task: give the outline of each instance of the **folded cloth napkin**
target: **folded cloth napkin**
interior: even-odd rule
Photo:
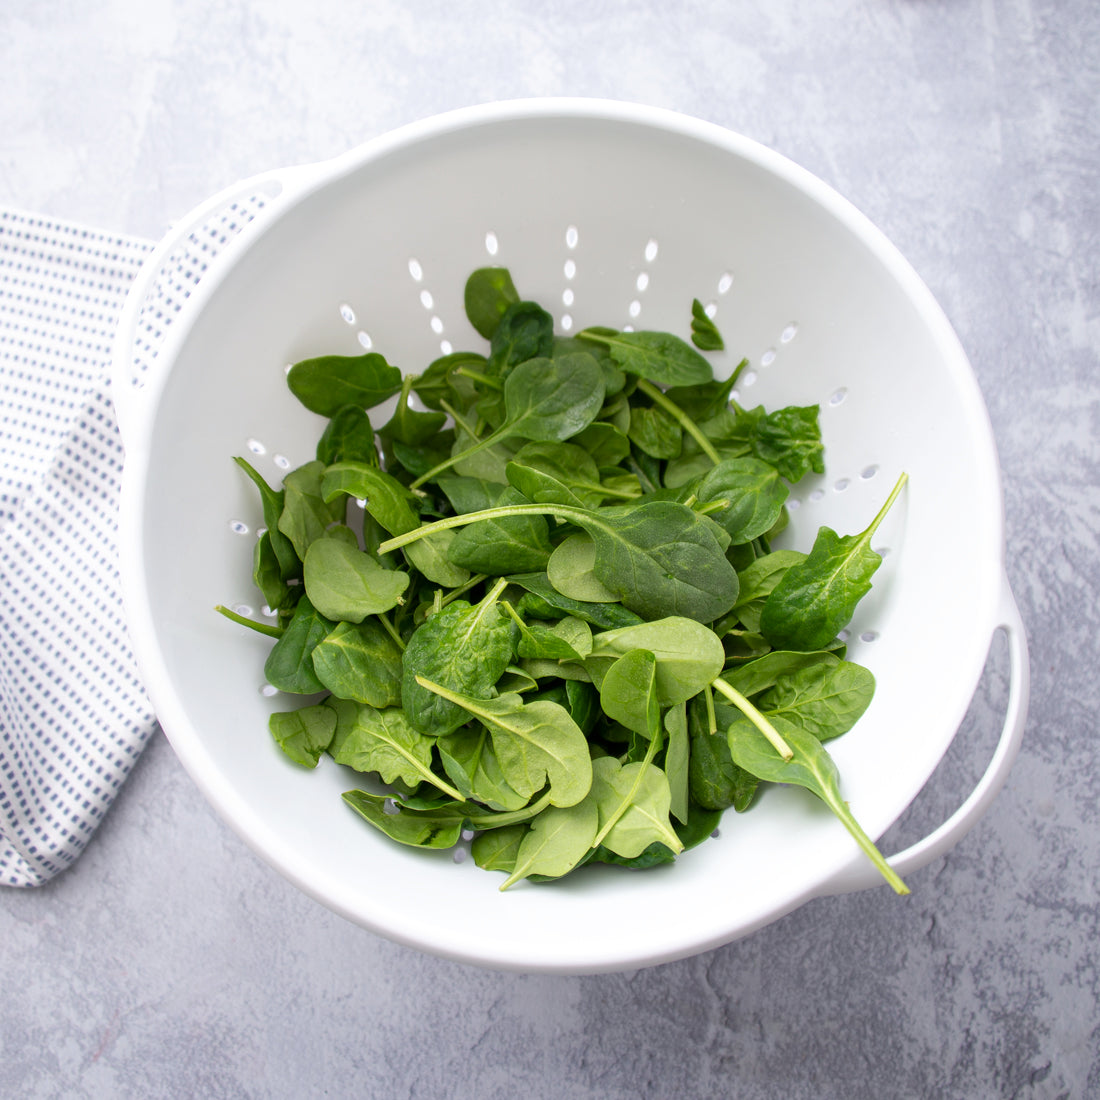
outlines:
[[[128,644],[119,590],[116,550],[117,509],[123,453],[106,384],[116,318],[150,244],[0,209],[0,703],[0,883],[17,886],[39,885],[72,863],[84,847],[156,725]]]
[[[150,242],[0,208],[0,767],[0,885],[39,886],[73,863],[83,850],[158,724],[139,678],[122,610],[117,557],[117,516],[123,454],[110,395],[110,364],[117,321],[132,281],[154,245]],[[152,367],[165,334],[216,256],[266,205],[267,197],[260,192],[231,201],[183,234],[164,258],[146,297],[134,343],[134,377]]]

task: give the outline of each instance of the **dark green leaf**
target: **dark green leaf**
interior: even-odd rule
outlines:
[[[341,461],[361,462],[376,467],[380,465],[374,428],[368,414],[358,406],[350,405],[342,408],[331,418],[317,445],[316,457],[325,467]]]
[[[400,391],[402,378],[400,370],[388,363],[383,356],[375,352],[368,352],[358,356],[325,356],[304,360],[293,365],[287,376],[289,388],[306,408],[323,416],[334,417],[345,406],[352,405],[366,409],[373,408]]]
[[[269,718],[269,731],[287,756],[304,767],[314,768],[331,743],[336,727],[336,717],[332,710],[323,704],[315,704],[287,712],[273,712]]]
[[[329,527],[333,524],[342,521],[345,515],[344,501],[329,502],[325,500],[322,491],[324,468],[319,461],[311,461],[287,474],[284,480],[284,504],[278,523],[278,531],[290,540],[298,557],[304,562],[309,547],[315,541],[324,538]]]
[[[613,332],[605,329],[589,328],[577,334],[579,339],[591,341],[605,346],[616,364],[629,373],[645,378],[660,385],[672,386],[693,385],[710,382],[713,378],[713,370],[709,362],[687,343],[672,334],[659,332]]]
[[[311,544],[304,563],[305,586],[310,598],[321,613],[333,620],[359,623],[366,617],[390,610],[400,602],[410,580],[408,573],[384,568],[373,556],[341,540],[325,538]]]
[[[466,817],[468,804],[463,802],[449,802],[430,809],[408,808],[391,798],[361,790],[353,790],[344,793],[342,797],[351,808],[368,822],[394,840],[406,845],[436,849],[452,848],[459,840]]]
[[[492,336],[488,367],[489,375],[505,376],[518,364],[534,359],[548,359],[553,349],[553,318],[536,303],[520,301],[510,304],[501,316]]]
[[[704,475],[695,488],[695,494],[702,505],[719,500],[725,505],[722,509],[708,513],[714,521],[726,530],[735,544],[748,543],[769,531],[777,521],[789,492],[775,468],[750,456],[724,460]]]
[[[791,672],[762,694],[755,702],[771,721],[777,714],[795,722],[821,741],[826,741],[846,733],[865,712],[874,694],[875,683],[873,674],[867,669],[851,661],[834,661],[811,664]]]
[[[550,582],[545,572],[528,572],[528,573],[509,575],[507,580],[526,590],[532,598],[524,597],[519,606],[522,611],[544,618],[556,618],[566,615],[573,615],[603,630],[636,624],[643,621],[640,616],[617,603],[599,604],[588,603],[568,598],[557,591]]]
[[[436,740],[441,762],[447,775],[466,799],[475,801],[498,811],[515,811],[528,803],[528,797],[520,794],[507,782],[498,760],[488,731],[483,725],[474,724],[459,729]]]
[[[724,350],[724,342],[718,329],[714,322],[708,315],[703,305],[697,298],[692,301],[692,315],[691,324],[692,342],[702,351],[717,351]]]
[[[277,491],[270,487],[262,476],[244,458],[238,457],[233,460],[242,468],[259,491],[267,535],[278,566],[281,579],[285,581],[301,575],[301,565],[300,560],[290,539],[279,530],[278,524],[284,505],[284,490]],[[269,607],[277,606],[269,602]]]
[[[393,638],[373,619],[366,619],[358,624],[340,622],[314,649],[312,655],[313,667],[318,680],[337,697],[357,701],[378,708],[397,706],[401,700],[401,652]]]
[[[501,267],[486,267],[475,270],[468,278],[464,290],[464,305],[466,314],[472,326],[484,338],[491,340],[502,318],[510,307],[518,303],[520,299],[508,269]]]
[[[557,704],[544,700],[525,703],[520,695],[507,694],[489,698],[477,698],[447,689],[419,676],[418,686],[457,706],[486,726],[490,733],[495,753],[505,779],[519,794],[529,797],[549,785],[548,798],[553,806],[572,806],[582,800],[590,789],[592,777],[587,738],[565,709]]]
[[[737,413],[735,439],[746,443],[756,457],[771,465],[787,480],[795,483],[808,472],[824,473],[823,447],[818,421],[819,407],[815,405],[807,407],[790,406],[767,413],[762,407]]]
[[[335,732],[329,751],[336,763],[364,773],[375,773],[384,783],[393,783],[398,780],[412,787],[426,781],[452,799],[461,799],[460,793],[433,773],[432,768],[434,740],[426,737],[413,727],[402,710],[396,707],[382,709],[349,700],[330,698],[325,705],[331,707],[337,719]]]
[[[482,521],[459,530],[451,541],[448,552],[451,562],[474,572],[496,576],[517,572],[525,572],[545,569],[553,549],[546,519],[539,515],[520,515]],[[496,501],[497,505],[526,502],[522,494],[510,487],[503,487]]]
[[[298,602],[293,615],[283,634],[276,642],[267,656],[264,671],[268,682],[280,691],[296,694],[314,694],[324,690],[324,686],[317,677],[312,662],[313,649],[335,628],[335,622],[321,614],[313,605],[307,595],[303,595]]]
[[[591,355],[581,352],[555,359],[539,358],[524,361],[509,373],[504,384],[504,398],[507,411],[505,434],[531,440],[561,442],[581,431],[591,423],[603,402],[605,392],[603,378],[597,363]]]
[[[487,698],[513,657],[512,623],[496,603],[485,600],[473,606],[462,600],[455,600],[428,618],[411,636],[404,655],[402,690],[403,705],[412,722],[422,732],[435,737],[450,733],[469,719],[461,706],[417,684],[418,675],[451,690],[476,698]]]

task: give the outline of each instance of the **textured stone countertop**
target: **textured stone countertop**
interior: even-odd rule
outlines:
[[[299,3],[282,0],[116,0],[100,4],[7,0],[0,9],[0,204],[150,239],[211,192],[262,169],[327,158],[400,124],[457,106],[521,96],[590,95],[661,105],[725,125],[784,153],[835,187],[884,230],[934,291],[969,353],[993,421],[1004,476],[1008,574],[1028,629],[1033,679],[1030,721],[1016,768],[986,818],[952,851],[912,877],[906,900],[884,889],[815,901],[747,938],[698,957],[626,974],[560,978],[489,972],[426,956],[374,936],[319,907],[269,869],[214,815],[162,736],[154,737],[83,858],[44,888],[0,891],[0,1097],[438,1097],[624,1100],[638,1098],[1100,1097],[1100,778],[1097,661],[1100,510],[1100,8],[1091,0],[780,0],[647,2],[551,0],[481,5],[435,0]],[[1004,715],[1008,663],[1000,640],[958,739],[928,788],[883,842],[889,848],[921,835],[959,804],[987,763]]]

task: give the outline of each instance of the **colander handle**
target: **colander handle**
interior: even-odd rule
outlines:
[[[1027,643],[1022,619],[1006,578],[1002,584],[998,621],[994,629],[1004,629],[1008,643],[1010,682],[1005,719],[1000,737],[988,767],[968,797],[944,823],[921,840],[888,859],[889,865],[904,878],[952,849],[983,816],[1006,781],[1018,752],[1027,717],[1030,683]],[[820,896],[836,895],[883,885],[880,873],[861,856],[821,888]]]
[[[134,347],[145,301],[168,258],[192,233],[236,201],[262,193],[280,204],[300,194],[322,175],[322,165],[307,165],[284,168],[259,174],[231,185],[201,203],[173,224],[165,235],[147,257],[132,284],[120,315],[112,347],[111,368],[111,393],[118,425],[124,444],[132,441],[135,435],[133,427],[140,413],[143,385],[133,380]],[[250,229],[264,219],[261,215],[238,234],[238,240],[248,235]]]

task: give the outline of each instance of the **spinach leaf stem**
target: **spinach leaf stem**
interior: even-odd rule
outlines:
[[[473,828],[485,830],[494,829],[527,821],[534,817],[550,804],[551,791],[547,791],[539,799],[527,806],[515,811],[494,811],[484,814],[469,815],[466,819]]]
[[[597,849],[611,830],[633,803],[638,790],[641,785],[647,769],[655,758],[662,739],[658,732],[650,740],[640,768],[628,793],[621,801],[613,813],[609,815],[599,830],[591,845],[591,849]]]
[[[281,638],[284,632],[282,628],[272,625],[261,623],[243,616],[220,604],[215,606],[215,611],[234,622],[267,636],[275,638]]]
[[[722,459],[708,438],[677,404],[667,397],[663,391],[645,378],[638,378],[637,389],[649,396],[651,400],[675,419],[680,425],[696,442],[700,448],[716,466]]]
[[[499,391],[503,389],[501,381],[495,378],[491,377],[468,366],[463,366],[458,368],[454,372],[455,374],[464,377],[493,390]]]
[[[379,622],[402,652],[406,649],[406,644],[390,620],[386,613],[382,612],[375,615]]]
[[[784,761],[790,761],[793,757],[793,751],[771,723],[749,700],[719,676],[711,685],[728,698],[752,723],[767,739]]]

